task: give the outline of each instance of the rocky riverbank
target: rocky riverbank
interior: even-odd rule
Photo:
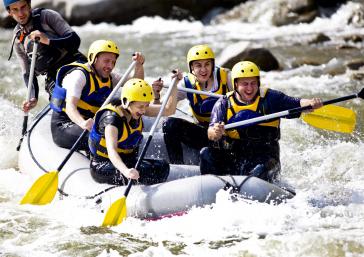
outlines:
[[[32,0],[32,7],[39,7],[50,8],[57,11],[72,25],[82,25],[88,22],[97,23],[103,22],[119,24],[127,24],[142,16],[160,16],[164,18],[199,20],[205,23],[209,23],[216,16],[222,14],[227,14],[214,21],[217,22],[231,18],[234,19],[244,19],[247,11],[246,5],[241,5],[247,1],[251,5],[257,4],[259,0],[250,1],[242,0],[174,0],[170,1],[162,0],[91,0]],[[273,12],[272,23],[278,26],[294,23],[305,22],[310,22],[316,17],[322,15],[329,15],[335,11],[345,0],[333,0],[329,1],[317,0],[276,0]],[[0,27],[13,27],[12,21],[7,17],[7,13],[2,4],[0,10]]]

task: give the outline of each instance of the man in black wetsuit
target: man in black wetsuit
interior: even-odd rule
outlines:
[[[9,59],[10,59],[14,48],[14,50],[20,62],[24,80],[26,85],[28,84],[29,70],[34,39],[39,38],[39,44],[35,66],[35,74],[33,82],[33,87],[30,101],[23,102],[23,110],[28,111],[36,106],[38,99],[39,88],[36,75],[46,75],[45,84],[46,91],[51,95],[53,89],[58,68],[66,64],[76,61],[87,62],[86,57],[78,51],[80,44],[80,38],[76,33],[62,17],[59,13],[49,9],[38,8],[32,9],[30,0],[4,0],[4,5],[10,15],[17,23],[14,33]]]

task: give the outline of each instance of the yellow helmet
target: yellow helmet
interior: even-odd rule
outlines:
[[[153,99],[153,91],[151,86],[145,81],[141,79],[134,78],[127,81],[122,88],[121,97],[122,104],[124,108],[127,108],[131,102],[137,101],[144,102],[151,102]]]
[[[117,56],[118,57],[120,53],[119,49],[115,42],[114,42],[110,40],[97,40],[93,42],[89,48],[88,55],[88,60],[89,64],[93,64],[97,55],[102,52],[107,52],[116,54]]]
[[[237,78],[257,77],[261,76],[260,75],[260,71],[257,65],[254,63],[250,61],[243,61],[236,63],[233,67],[231,73],[232,82],[234,83]]]
[[[191,63],[192,61],[208,59],[215,59],[215,57],[214,53],[210,47],[208,45],[204,44],[205,45],[198,45],[194,46],[188,51],[187,58],[187,62],[190,73],[191,71]]]

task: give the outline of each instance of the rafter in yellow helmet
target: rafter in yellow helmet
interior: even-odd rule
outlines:
[[[115,42],[114,42],[110,40],[97,40],[93,42],[89,48],[88,55],[87,54],[89,64],[93,64],[97,55],[102,52],[107,52],[116,54],[117,56],[118,57],[120,53],[119,49]]]
[[[187,58],[187,62],[190,73],[191,71],[191,63],[192,61],[208,59],[215,59],[215,55],[211,48],[208,45],[204,44],[202,45],[198,45],[194,46],[188,51]]]
[[[234,83],[237,78],[259,77],[260,77],[260,71],[258,66],[254,63],[250,61],[243,61],[235,64],[232,69],[231,74],[232,82]]]
[[[147,82],[142,79],[133,78],[133,79],[128,80],[124,85],[122,89],[121,96],[121,100],[124,108],[128,107],[130,103],[135,101],[144,102],[151,102],[153,99],[153,92],[152,88]]]

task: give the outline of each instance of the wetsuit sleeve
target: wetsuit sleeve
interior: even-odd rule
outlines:
[[[215,123],[226,122],[225,120],[226,114],[227,108],[226,110],[227,103],[227,99],[226,97],[222,97],[216,102],[212,110],[211,115],[210,122],[209,126],[213,126]]]
[[[100,120],[98,126],[98,130],[103,136],[105,132],[105,127],[108,125],[112,125],[116,127],[118,130],[118,135],[120,138],[123,132],[122,130],[123,126],[123,120],[117,117],[117,116],[114,112],[110,111],[106,111],[101,115]]]
[[[42,11],[42,26],[47,26],[53,30],[58,36],[50,38],[50,46],[58,48],[62,48],[70,50],[72,52],[78,50],[80,43],[80,38],[77,34],[63,18],[60,14],[52,10],[46,9]]]
[[[24,48],[22,46],[19,42],[16,42],[14,45],[14,49],[22,70],[23,78],[25,84],[27,87],[28,83],[29,75],[30,65],[28,61],[28,57],[25,52]],[[36,97],[34,98],[38,99],[39,89],[37,78],[35,73],[34,75],[33,80],[33,87],[31,93],[31,98]]]
[[[273,113],[295,108],[300,107],[300,98],[292,97],[287,95],[282,92],[275,90],[270,89],[267,94],[268,98],[268,102],[270,106],[271,113]],[[284,118],[296,118],[300,117],[301,113],[296,113],[298,114],[292,114]]]
[[[33,81],[33,86],[31,91],[30,98],[34,98],[38,99],[39,93],[39,87],[37,79],[35,75],[34,74]],[[28,84],[29,78],[29,73],[25,73],[27,74],[23,74],[23,78],[27,88]]]

